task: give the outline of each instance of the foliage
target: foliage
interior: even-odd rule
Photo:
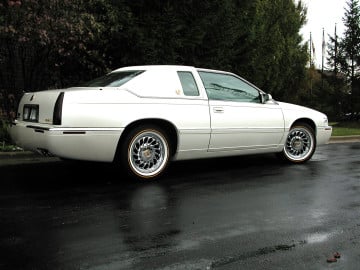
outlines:
[[[126,3],[132,15],[127,22],[128,28],[114,34],[113,38],[114,42],[109,44],[112,49],[111,54],[114,58],[115,67],[128,65],[159,64],[183,64],[207,67],[231,68],[235,46],[234,42],[239,35],[240,25],[237,23],[242,16],[243,10],[236,8],[234,0],[228,0],[221,2],[213,0],[183,1],[127,1]]]
[[[5,89],[19,98],[23,90],[28,91],[69,86],[96,76],[118,67],[130,65],[163,64],[181,64],[232,71],[241,75],[278,99],[288,101],[298,101],[306,77],[307,47],[303,45],[299,30],[305,24],[306,10],[301,1],[296,3],[292,0],[223,0],[183,0],[175,1],[154,0],[150,1],[140,0],[80,0],[76,1],[66,0],[0,0],[0,89]]]
[[[0,29],[0,88],[12,90],[18,95],[24,90],[28,91],[44,89],[51,87],[61,87],[82,79],[103,73],[107,69],[106,59],[100,50],[103,44],[102,40],[113,30],[112,28],[114,16],[112,16],[113,10],[109,2],[105,0],[80,0],[76,1],[66,0],[50,0],[44,1],[25,0],[21,1],[3,1],[0,7],[1,20]]]
[[[3,89],[2,91],[0,88],[0,119],[5,119],[9,120],[14,119],[16,115],[15,114],[17,108],[17,104],[15,96],[11,93],[10,92]]]
[[[11,139],[8,130],[9,127],[8,122],[2,119],[0,119],[0,143],[10,143],[11,141]]]
[[[334,77],[338,75],[341,69],[341,63],[342,57],[340,56],[339,45],[339,38],[336,31],[336,25],[335,27],[335,31],[334,36],[328,35],[329,39],[327,46],[327,64],[330,68],[330,70],[334,73]]]
[[[273,93],[279,99],[295,97],[300,82],[305,76],[305,66],[307,59],[307,53],[306,46],[301,45],[302,40],[299,31],[305,21],[306,12],[300,0],[296,6],[292,0],[261,1],[246,0],[242,1],[226,0],[220,2],[216,0],[178,1],[152,1],[126,1],[132,16],[129,25],[130,29],[127,33],[121,32],[114,34],[114,44],[121,44],[121,49],[112,48],[112,55],[116,63],[122,66],[138,64],[184,64],[217,69],[225,69],[240,74],[266,91]]]
[[[336,32],[334,37],[330,37],[330,41],[328,45],[328,51],[329,55],[328,60],[328,64],[334,73],[334,77],[338,79],[338,71],[345,75],[343,82],[343,86],[348,83],[349,87],[342,87],[343,92],[338,91],[339,97],[343,98],[340,102],[345,103],[348,111],[360,111],[360,35],[360,8],[358,0],[348,0],[343,19],[345,27],[344,37],[339,39],[336,35]],[[339,84],[335,84],[338,89]]]
[[[308,69],[307,74],[306,85],[304,85],[302,90],[299,95],[299,104],[313,108],[326,114],[331,121],[336,121],[341,120],[342,116],[347,113],[350,106],[349,93],[349,86],[345,82],[344,76],[340,72],[336,77],[332,71],[323,71],[317,70],[313,67]]]
[[[296,7],[293,1],[286,1],[280,0],[272,1],[268,0],[266,1],[256,1],[254,20],[251,31],[252,41],[248,59],[250,60],[243,73],[246,73],[246,77],[250,78],[257,84],[266,91],[272,93],[277,99],[284,99],[288,101],[295,101],[300,83],[305,77],[305,67],[307,59],[307,51],[306,46],[301,45],[302,40],[299,31],[305,21],[305,17],[306,11],[300,1]]]
[[[344,11],[346,11],[343,19],[345,27],[345,31],[343,39],[341,40],[341,44],[342,57],[345,57],[346,61],[342,63],[342,69],[350,78],[352,80],[356,77],[359,70],[359,64],[360,44],[360,9],[359,4],[357,0],[350,0],[347,2],[348,8]]]

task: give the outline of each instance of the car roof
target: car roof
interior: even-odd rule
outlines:
[[[169,70],[173,69],[174,70],[180,70],[178,69],[185,70],[193,70],[196,68],[192,66],[174,65],[139,65],[137,66],[129,66],[123,67],[116,69],[113,71],[112,72],[124,71],[129,70],[165,70],[163,69]]]
[[[211,69],[202,68],[198,68],[193,66],[183,65],[139,65],[135,66],[128,66],[119,68],[112,71],[113,72],[127,71],[136,70],[170,70],[193,71],[197,70],[198,71],[217,72],[220,73],[232,73],[226,71]]]

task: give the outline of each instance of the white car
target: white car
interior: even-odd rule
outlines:
[[[160,176],[165,170],[170,161],[239,155],[267,153],[278,153],[287,160],[294,163],[304,163],[312,157],[317,145],[327,144],[333,130],[328,124],[327,115],[309,108],[276,101],[272,97],[242,78],[230,72],[197,68],[189,66],[136,66],[119,68],[80,87],[25,93],[20,101],[16,118],[10,130],[13,141],[24,149],[68,159],[119,163],[136,179],[153,179]]]

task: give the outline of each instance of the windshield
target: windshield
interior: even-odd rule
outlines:
[[[118,87],[124,84],[143,72],[141,69],[141,71],[137,70],[132,70],[134,71],[126,71],[114,72],[106,74],[105,76],[99,77],[95,79],[88,82],[86,82],[80,85],[80,86],[85,87]]]

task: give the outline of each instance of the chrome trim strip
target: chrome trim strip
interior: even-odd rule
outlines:
[[[275,128],[269,128],[263,127],[265,128],[237,128],[219,129],[212,129],[212,133],[215,134],[225,134],[244,133],[284,133],[285,129],[283,127]]]
[[[40,130],[47,131],[50,129],[46,127],[45,127],[30,125],[26,125],[26,128],[31,128],[36,130]]]
[[[70,127],[68,128],[64,128],[48,127],[36,126],[32,125],[28,125],[25,127],[39,130],[49,131],[68,132],[78,132],[97,131],[120,131],[124,129],[125,128],[83,128],[85,127],[77,128]]]

